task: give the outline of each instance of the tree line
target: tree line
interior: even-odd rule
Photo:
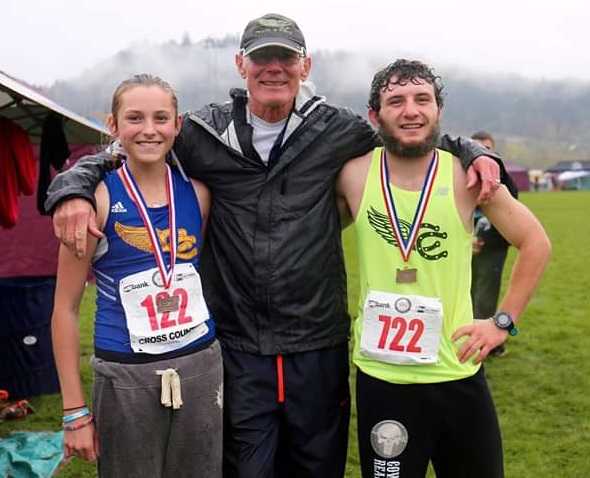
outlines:
[[[516,162],[533,167],[543,167],[563,159],[590,159],[590,83],[534,80],[513,76],[474,75],[465,71],[445,70],[444,65],[434,65],[445,83],[445,105],[443,119],[443,130],[456,134],[468,135],[476,130],[485,129],[498,138],[499,150]],[[234,34],[219,39],[209,38],[194,43],[186,33],[180,42],[172,41],[160,44],[137,45],[125,49],[74,78],[57,81],[45,92],[54,100],[81,114],[101,121],[109,110],[112,91],[120,81],[135,73],[147,72],[160,75],[176,88],[182,110],[196,109],[206,103],[227,101],[229,88],[242,86],[243,81],[236,73],[233,63],[240,39]],[[349,107],[360,115],[365,115],[370,81],[376,70],[397,58],[395,51],[385,54],[376,52],[363,54],[343,51],[313,51],[312,81],[318,86],[317,93],[326,96],[331,103]]]

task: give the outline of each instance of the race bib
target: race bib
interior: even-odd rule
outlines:
[[[184,347],[208,332],[208,326],[204,323],[210,316],[204,299],[199,275],[192,263],[182,263],[175,266],[173,277],[169,288],[165,290],[158,267],[127,276],[119,282],[119,290],[130,338],[131,349],[137,353],[162,354]]]
[[[377,291],[370,291],[364,305],[362,331],[360,345],[360,351],[362,355],[384,362],[396,364],[431,364],[437,362],[441,336],[443,313],[442,302],[437,298],[409,295],[402,295]]]

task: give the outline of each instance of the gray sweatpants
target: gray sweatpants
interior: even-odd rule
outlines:
[[[200,477],[218,478],[222,477],[222,433],[223,375],[221,354],[219,345],[217,340],[207,348],[183,357],[144,364],[121,364],[93,358],[92,363],[95,371],[94,394],[94,411],[98,433],[100,456],[98,462],[98,473],[100,478],[196,478]],[[160,402],[161,378],[155,371],[173,368],[180,374],[183,405],[180,409],[165,408]]]

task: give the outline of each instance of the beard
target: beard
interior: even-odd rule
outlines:
[[[432,151],[439,144],[440,130],[440,126],[438,120],[422,143],[408,145],[402,144],[399,138],[386,131],[380,123],[378,133],[386,150],[397,157],[411,159],[422,157]]]

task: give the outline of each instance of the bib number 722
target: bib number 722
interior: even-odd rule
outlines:
[[[170,312],[162,312],[159,323],[155,305],[154,304],[154,298],[152,294],[149,295],[139,304],[146,309],[148,316],[151,330],[154,331],[192,322],[192,316],[186,315],[186,311],[188,302],[188,295],[185,289],[179,288],[173,291],[172,297],[179,297],[180,301],[178,311],[178,315],[177,319],[170,319]],[[156,293],[156,302],[157,302],[163,299],[167,300],[171,297],[168,292],[164,291]]]
[[[378,349],[384,349],[387,345],[387,340],[391,329],[396,329],[395,334],[388,347],[390,351],[419,353],[423,349],[417,345],[424,332],[424,322],[418,319],[408,319],[398,316],[394,317],[386,315],[379,315],[378,320],[383,323],[383,326],[378,345]],[[411,335],[406,346],[402,345],[402,340],[407,332]]]

